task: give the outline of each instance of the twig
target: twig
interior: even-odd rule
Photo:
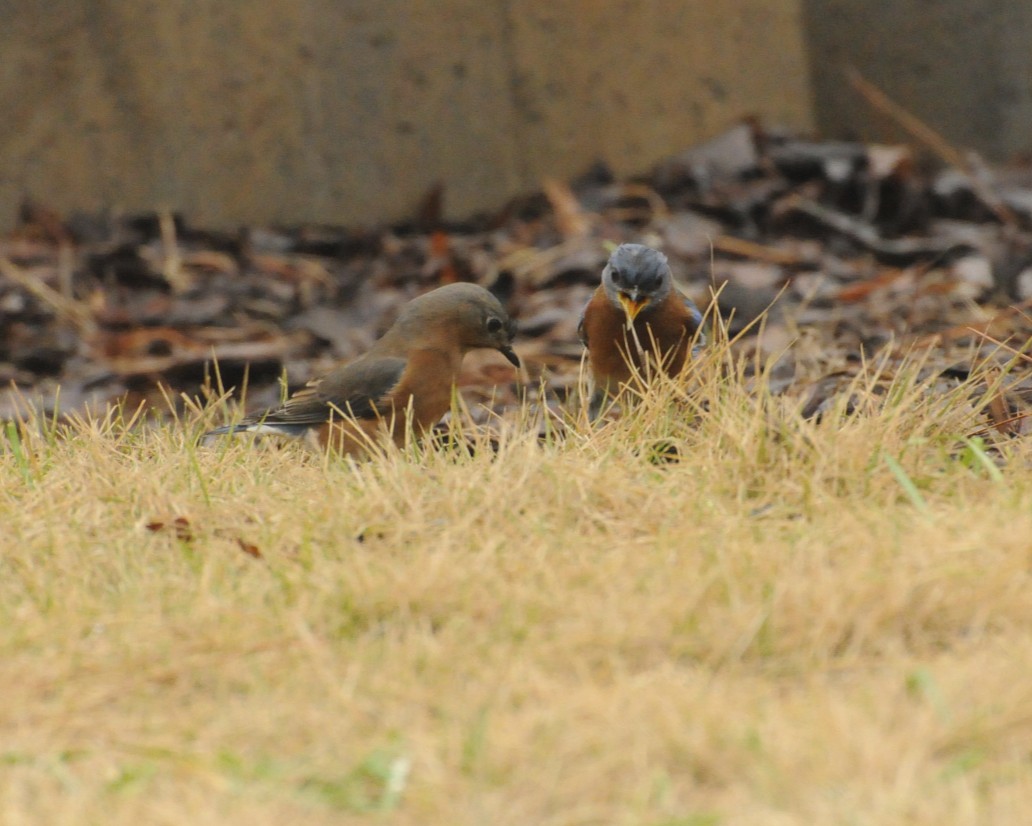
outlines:
[[[176,293],[182,292],[189,287],[189,283],[184,274],[179,253],[174,218],[169,210],[162,210],[159,215],[159,224],[163,253],[162,275]]]
[[[573,237],[547,249],[541,250],[530,247],[521,247],[507,254],[496,263],[499,271],[510,270],[517,279],[528,278],[535,282],[543,280],[541,273],[549,274],[547,268],[566,255],[590,248],[598,242],[586,237]]]
[[[628,183],[621,186],[619,192],[619,198],[639,198],[647,202],[649,211],[649,222],[669,220],[670,211],[664,199],[653,187],[643,184]],[[620,210],[617,212],[628,212],[628,210]]]
[[[995,314],[987,320],[980,324],[978,328],[966,323],[961,324],[921,337],[913,343],[915,347],[933,347],[944,341],[951,341],[965,337],[972,333],[987,338],[989,329],[1015,315],[1021,315],[1028,320],[1029,316],[1023,309],[1032,306],[1032,299],[1026,299],[1020,303],[1012,305]]]
[[[968,158],[931,127],[890,98],[880,89],[869,81],[854,67],[848,67],[846,72],[849,82],[871,107],[888,116],[910,135],[928,147],[946,163],[964,174],[974,192],[1002,223],[1013,227],[1019,225],[1018,218],[981,178]]]
[[[69,322],[78,329],[84,338],[92,335],[96,330],[96,323],[92,313],[86,304],[65,296],[45,283],[41,279],[18,266],[5,257],[0,257],[0,275],[23,288],[52,309],[59,318]]]
[[[1032,357],[1008,344],[994,337],[983,331],[978,330],[972,327],[969,327],[970,332],[975,334],[1028,363],[1032,363]]]
[[[67,241],[62,241],[58,248],[58,282],[61,294],[68,300],[74,300],[73,284],[75,257],[74,247]]]
[[[852,216],[829,208],[807,199],[796,196],[789,196],[783,206],[805,213],[830,228],[848,236],[873,252],[885,256],[908,261],[920,257],[941,255],[961,245],[954,242],[944,242],[931,239],[887,239],[881,236],[875,228]]]
[[[783,250],[727,235],[721,235],[712,240],[713,248],[721,252],[742,257],[779,265],[792,266],[803,263],[804,258],[795,252]]]
[[[542,190],[552,206],[558,228],[565,239],[581,238],[586,236],[590,230],[590,221],[573,192],[567,184],[551,178],[545,178],[542,182]]]
[[[1014,415],[1000,421],[994,421],[992,424],[967,434],[966,438],[972,438],[984,436],[988,434],[990,430],[996,430],[1000,432],[1012,433],[1014,429],[1011,428],[1006,431],[1001,429],[1005,427],[1026,419],[1032,417],[1032,413],[1027,412]]]

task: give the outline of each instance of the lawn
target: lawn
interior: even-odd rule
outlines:
[[[240,824],[325,823],[708,826],[715,824],[985,824],[1026,822],[1032,809],[1032,476],[1028,442],[985,429],[983,385],[925,379],[918,363],[862,369],[853,389],[815,421],[800,416],[801,399],[769,396],[717,351],[683,383],[661,383],[623,417],[601,426],[544,427],[531,409],[495,425],[494,439],[455,423],[475,449],[414,447],[357,463],[237,437],[199,446],[196,437],[226,414],[221,403],[192,408],[173,423],[136,422],[121,410],[64,425],[35,421],[9,427],[0,461],[0,651],[0,821],[12,824]]]

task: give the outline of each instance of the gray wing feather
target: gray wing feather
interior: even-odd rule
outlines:
[[[703,316],[695,303],[689,298],[682,294],[683,301],[685,306],[689,311],[692,320],[691,327],[689,331],[689,336],[696,336],[696,340],[692,350],[692,356],[698,356],[702,348],[706,343],[706,338],[705,334],[701,329],[703,321]]]
[[[686,295],[679,292],[684,305],[689,312],[692,318],[693,329],[692,330],[693,334],[701,325],[703,320],[702,314],[695,303]]]
[[[336,410],[361,419],[377,418],[382,401],[398,384],[407,364],[406,359],[392,358],[360,359],[312,383],[289,399],[283,406],[252,420],[273,425],[315,425],[325,423]]]

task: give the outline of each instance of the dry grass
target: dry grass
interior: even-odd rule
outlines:
[[[749,393],[740,375],[722,378],[716,354],[701,365],[694,390],[661,386],[630,415],[596,431],[579,425],[565,439],[541,444],[522,427],[508,430],[498,452],[396,451],[361,465],[229,439],[205,450],[193,443],[216,409],[167,428],[127,427],[117,413],[61,431],[37,422],[10,432],[0,462],[1,608],[0,822],[14,824],[279,824],[283,823],[526,824],[976,824],[1024,822],[1032,805],[1032,484],[1028,445],[1017,439],[1000,447],[1007,464],[1000,471],[980,443],[962,440],[977,424],[968,386],[936,395],[904,368],[880,400],[858,381],[859,414],[831,411],[819,425],[800,419],[797,402]],[[674,447],[680,462],[660,461]]]

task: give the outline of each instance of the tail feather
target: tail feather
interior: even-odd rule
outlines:
[[[204,433],[204,438],[247,432],[261,434],[272,434],[296,438],[303,436],[310,426],[307,425],[260,422],[254,423],[242,423],[223,426]]]

